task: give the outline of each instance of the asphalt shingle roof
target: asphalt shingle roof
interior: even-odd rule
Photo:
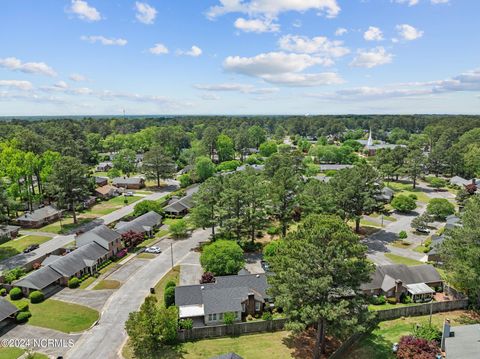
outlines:
[[[67,278],[77,273],[81,270],[92,264],[88,261],[96,261],[104,256],[108,254],[108,250],[107,250],[98,244],[94,242],[87,244],[60,258],[48,266]]]
[[[2,298],[0,298],[0,321],[2,321],[18,311],[17,307],[12,304],[8,301]]]
[[[53,269],[49,265],[32,272],[24,278],[18,280],[13,283],[15,286],[33,289],[41,290],[53,283],[62,278],[62,274]]]
[[[27,212],[23,215],[17,218],[17,220],[22,221],[28,221],[35,222],[43,220],[46,218],[56,215],[60,213],[60,211],[55,208],[51,206],[46,206],[41,208],[37,209],[32,212]]]
[[[476,359],[479,357],[480,349],[480,324],[475,324],[473,325],[467,325],[451,327],[451,332],[453,332],[454,336],[445,338],[445,351],[448,359]]]
[[[121,234],[128,233],[126,232],[132,231],[138,233],[143,233],[151,230],[152,228],[161,224],[162,216],[157,213],[153,211],[149,212],[129,222],[119,222],[115,227],[115,231]]]
[[[143,178],[139,177],[116,177],[118,178],[114,178],[112,182],[114,186],[119,184],[121,185],[130,184],[139,184],[143,182],[144,180]]]

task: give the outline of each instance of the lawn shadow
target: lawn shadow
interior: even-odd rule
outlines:
[[[292,357],[298,359],[309,358],[313,358],[314,348],[315,347],[316,331],[312,328],[310,328],[298,334],[291,334],[282,340],[283,344],[293,351],[292,353]],[[321,357],[324,358],[329,358],[332,353],[341,345],[340,341],[330,337],[327,337],[326,354]]]
[[[343,357],[351,359],[391,359],[396,358],[392,352],[392,347],[393,343],[385,339],[383,336],[372,333],[371,334],[363,338],[357,343],[352,346],[345,354]]]

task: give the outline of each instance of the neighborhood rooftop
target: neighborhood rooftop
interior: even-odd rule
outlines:
[[[1,298],[0,299],[0,322],[9,317],[17,312],[18,312],[18,308],[14,305],[5,299]]]
[[[139,233],[148,232],[161,223],[162,216],[157,213],[153,211],[144,214],[129,222],[119,222],[115,227],[115,231],[121,234],[131,231]]]
[[[52,216],[57,215],[61,212],[52,206],[44,206],[46,207],[39,208],[31,212],[27,212],[21,216],[17,218],[17,221],[21,221],[23,222],[28,221],[35,222],[44,220],[44,219]]]

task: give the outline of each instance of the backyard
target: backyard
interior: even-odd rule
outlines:
[[[45,236],[30,235],[26,235],[13,240],[11,240],[0,245],[0,260],[13,256],[20,253],[29,246],[33,244],[41,244],[51,239],[51,237]]]
[[[419,188],[413,189],[411,183],[391,182],[386,182],[385,185],[395,191],[395,196],[402,195],[414,195],[416,196],[418,201],[420,202],[427,203],[429,202],[430,198],[423,190]]]

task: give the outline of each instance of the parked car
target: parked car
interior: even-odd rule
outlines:
[[[420,233],[427,234],[431,233],[429,232],[431,231],[427,228],[423,227],[420,227],[416,228],[416,231]]]
[[[134,196],[134,192],[132,191],[128,191],[124,193],[124,196]]]
[[[160,254],[161,253],[161,249],[157,247],[147,247],[145,250],[146,253]]]
[[[269,265],[266,261],[262,260],[261,263],[261,265],[264,271],[267,272],[269,271]]]
[[[34,250],[39,248],[39,244],[33,244],[29,246],[25,249],[24,249],[23,253],[28,253]]]

